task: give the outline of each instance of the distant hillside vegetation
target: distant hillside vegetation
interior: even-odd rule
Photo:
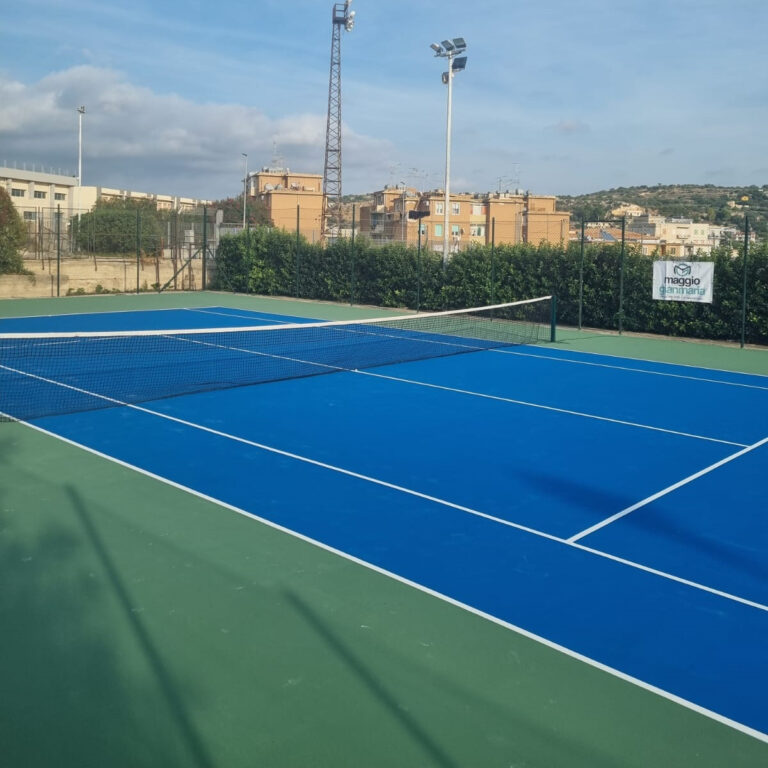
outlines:
[[[649,186],[623,187],[576,196],[558,196],[558,209],[571,211],[573,222],[580,221],[582,217],[588,220],[610,217],[610,211],[624,204],[636,204],[649,212],[669,217],[684,217],[699,222],[743,228],[745,211],[750,216],[750,228],[763,237],[768,236],[768,186],[724,187],[709,185],[659,185]],[[732,204],[740,202],[745,195],[749,200],[746,209]]]

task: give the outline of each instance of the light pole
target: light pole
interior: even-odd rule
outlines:
[[[449,229],[450,181],[451,133],[452,105],[452,82],[455,72],[463,70],[466,66],[467,56],[460,56],[466,49],[465,39],[460,37],[449,40],[444,40],[441,44],[435,43],[430,45],[436,57],[448,58],[448,71],[442,74],[442,82],[448,86],[447,105],[446,136],[445,198],[444,207],[443,269],[445,270],[448,258],[449,244]]]
[[[82,185],[82,119],[86,110],[84,105],[77,108],[78,116],[78,186],[77,201],[76,201],[78,213],[78,238],[79,236],[81,197],[80,189]]]
[[[243,229],[247,228],[246,227],[247,201],[248,173],[248,164],[247,160],[248,156],[246,153],[241,153],[245,160],[244,183],[243,210]]]

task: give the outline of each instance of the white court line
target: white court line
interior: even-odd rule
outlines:
[[[761,440],[709,466],[658,492],[574,535],[566,540],[570,543],[574,543],[623,517],[684,486],[726,464],[768,443],[768,436]]]
[[[191,308],[185,307],[164,307],[162,308],[124,309],[120,310],[108,310],[96,312],[79,312],[24,316],[6,316],[0,317],[0,321],[5,320],[25,319],[48,318],[101,315],[124,313],[138,314],[148,312],[164,312],[189,310]]]
[[[768,743],[768,734],[762,732],[619,670],[505,620],[355,556],[248,511],[119,459],[33,424],[21,421],[24,426],[150,478],[171,487],[255,521],[303,542],[379,574],[511,631],[548,648],[674,703],[712,720],[758,740]],[[583,549],[599,554],[597,550]]]
[[[747,447],[744,443],[731,441],[622,420],[515,399],[435,384],[417,380],[376,373],[370,370],[350,369],[339,366],[311,361],[298,358],[208,342],[195,339],[170,336],[171,339],[217,348],[240,352],[307,365],[315,366],[330,371],[352,373],[465,395],[539,409],[611,423],[684,437],[739,447]],[[442,342],[434,342],[451,346],[461,346]],[[383,334],[373,334],[379,336]]]
[[[578,360],[541,354],[528,353],[507,349],[491,349],[492,352],[525,357],[530,357],[552,361],[576,364],[645,374],[717,384],[768,391],[768,385],[764,386],[694,376],[637,368]]]
[[[426,387],[456,393],[544,410],[627,426],[665,433],[684,437],[741,447],[747,447],[742,443],[715,438],[628,421],[577,411],[500,396],[483,393],[410,379],[375,373],[367,370],[355,370],[354,372],[363,375]]]
[[[83,394],[120,406],[144,413],[271,453],[406,494],[415,497],[539,537],[588,552],[599,557],[621,563],[628,566],[739,603],[768,612],[768,606],[754,601],[701,584],[696,582],[575,543],[549,533],[491,515],[475,509],[344,468],[241,437],[138,405],[124,402],[108,396],[0,365],[0,367],[21,375]],[[14,418],[6,414],[6,418]]]
[[[556,349],[549,345],[542,345],[538,343],[533,343],[529,346],[537,347],[550,350],[554,353],[588,355],[598,357],[605,357],[620,360],[631,360],[659,365],[698,369],[698,370],[711,371],[715,373],[727,373],[735,375],[749,376],[768,379],[768,374],[750,373],[728,369],[715,368],[687,363],[662,361],[643,358],[630,357],[600,352],[581,350],[568,350]]]
[[[266,319],[265,315],[271,313],[263,313],[254,311],[251,315],[246,315],[233,312],[231,313],[215,311],[211,308],[184,308],[189,311],[228,317],[238,317],[246,319],[250,319],[267,320],[276,324],[291,324],[295,323],[295,320],[275,320],[271,317]],[[214,327],[212,331],[216,330]]]

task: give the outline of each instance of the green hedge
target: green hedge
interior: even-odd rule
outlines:
[[[455,254],[444,272],[440,255],[422,248],[420,259],[416,248],[397,244],[375,246],[365,239],[339,240],[325,247],[300,240],[297,248],[296,236],[279,230],[262,228],[223,238],[217,251],[213,287],[240,292],[428,310],[451,309],[520,300],[548,294],[558,295],[558,323],[574,326],[578,323],[580,244],[572,243],[566,248],[550,245],[476,246]],[[704,259],[715,262],[714,302],[710,305],[651,299],[652,264],[655,259],[628,248],[624,260],[623,326],[625,330],[706,339],[739,339],[741,331],[742,259],[723,247]],[[618,244],[588,245],[584,254],[583,326],[609,329],[618,327],[620,251]],[[768,344],[768,245],[762,244],[749,249],[747,342]]]

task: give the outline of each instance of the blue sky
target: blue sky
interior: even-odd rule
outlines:
[[[460,35],[468,41],[468,68],[454,80],[452,190],[483,192],[515,184],[540,194],[573,194],[636,184],[699,183],[746,185],[768,183],[768,4],[763,0],[628,0],[567,2],[560,0],[353,0],[357,26],[342,39],[344,193],[360,193],[403,182],[425,189],[443,186],[446,91],[440,80],[444,62],[433,57],[428,43]],[[272,163],[274,151],[294,171],[323,173],[332,3],[326,0],[221,0],[217,3],[169,0],[18,0],[4,9],[0,37],[0,163],[77,171],[77,105],[85,104],[83,183],[210,198],[238,194],[246,151],[250,170]]]

